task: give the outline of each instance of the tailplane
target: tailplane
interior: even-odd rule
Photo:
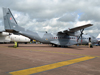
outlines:
[[[19,27],[16,21],[9,8],[3,8],[3,12],[4,24],[5,30],[8,32],[18,32],[24,30],[22,27]]]

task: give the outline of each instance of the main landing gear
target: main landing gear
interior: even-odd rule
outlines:
[[[52,47],[56,47],[67,48],[68,46],[57,45],[53,44],[52,43]]]

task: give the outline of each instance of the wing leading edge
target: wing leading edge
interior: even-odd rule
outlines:
[[[63,33],[67,34],[77,32],[75,31],[81,30],[88,27],[93,26],[93,24],[85,24],[87,25],[83,25],[78,27],[72,28],[68,30],[64,30],[63,32],[57,32],[59,33]]]

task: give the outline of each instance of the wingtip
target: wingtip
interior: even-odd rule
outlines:
[[[88,24],[92,26],[94,25],[92,24]]]
[[[93,26],[93,24],[86,24],[85,26]],[[84,26],[84,25],[83,25]]]

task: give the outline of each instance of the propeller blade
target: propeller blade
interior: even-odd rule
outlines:
[[[81,35],[81,45],[82,43],[82,33]]]
[[[82,37],[84,29],[80,30],[81,33],[77,40],[77,43],[80,38],[81,36],[81,44],[82,42]]]

